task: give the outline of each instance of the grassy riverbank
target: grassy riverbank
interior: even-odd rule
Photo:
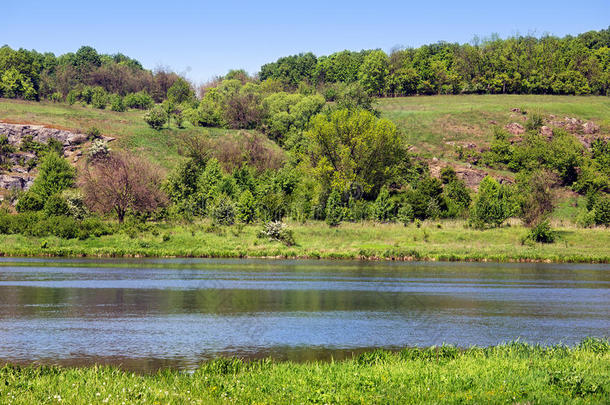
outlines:
[[[181,403],[447,403],[608,403],[610,399],[610,346],[607,340],[587,340],[572,348],[558,346],[545,348],[517,343],[484,349],[473,348],[462,351],[449,347],[434,349],[406,349],[396,353],[378,351],[367,353],[346,361],[325,363],[303,363],[260,361],[245,363],[239,360],[221,359],[204,364],[193,374],[166,370],[150,375],[140,375],[108,367],[67,368],[6,366],[0,369],[0,402],[10,404],[53,403],[85,404],[92,403]]]
[[[529,229],[516,225],[486,230],[476,230],[468,227],[464,221],[426,221],[419,228],[414,225],[406,227],[400,224],[381,224],[372,222],[356,223],[344,223],[336,228],[330,228],[325,223],[312,221],[305,224],[289,223],[294,233],[296,246],[286,246],[279,242],[258,238],[260,225],[213,227],[206,222],[187,225],[157,224],[150,229],[137,231],[119,231],[111,235],[89,238],[85,240],[56,238],[52,236],[40,238],[17,235],[0,235],[0,255],[15,256],[170,257],[174,256],[193,257],[258,257],[368,259],[444,260],[590,262],[610,263],[610,232],[605,228],[584,229],[557,224],[558,239],[554,244],[523,243],[522,239]]]

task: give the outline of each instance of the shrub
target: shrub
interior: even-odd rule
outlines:
[[[535,242],[542,243],[553,243],[556,238],[556,234],[551,228],[548,220],[544,220],[535,226],[531,228],[526,238]]]
[[[123,100],[124,105],[128,108],[139,109],[145,110],[153,107],[154,101],[152,97],[145,92],[142,91],[137,93],[130,93],[125,96]]]
[[[249,190],[245,190],[240,196],[237,206],[237,216],[240,221],[246,223],[252,223],[256,218],[256,202],[253,195]]]
[[[19,212],[38,211],[42,210],[44,206],[44,203],[41,196],[38,194],[29,191],[22,193],[19,198],[15,209]]]
[[[168,119],[167,113],[164,109],[159,106],[156,106],[149,110],[148,110],[144,117],[144,121],[152,128],[156,130],[160,130],[167,123]]]
[[[63,94],[60,92],[55,92],[50,95],[49,96],[49,100],[53,102],[59,102],[63,101]]]
[[[113,111],[118,112],[122,112],[126,111],[126,108],[124,104],[123,99],[120,95],[116,94],[112,94],[110,97],[110,109]]]
[[[87,214],[87,211],[84,202],[84,198],[81,192],[75,189],[69,189],[63,191],[62,196],[66,203],[68,208],[68,214],[74,218],[80,220],[84,219]]]
[[[68,204],[63,197],[59,194],[55,194],[48,197],[45,201],[43,210],[46,216],[66,216],[70,213]]]
[[[91,145],[87,153],[90,160],[101,159],[107,157],[110,151],[107,141],[100,139],[95,139]]]
[[[101,136],[101,131],[98,127],[94,126],[91,127],[86,130],[86,135],[87,133],[89,139],[93,139],[100,138]]]
[[[342,215],[343,211],[341,205],[341,197],[340,193],[337,189],[333,189],[328,198],[326,205],[326,217],[325,219],[327,224],[332,227],[335,227],[339,225],[342,219]]]
[[[593,208],[594,212],[594,216],[593,217],[596,224],[599,225],[610,226],[610,197],[606,196],[598,198]]]
[[[394,202],[390,198],[389,192],[387,187],[382,187],[373,206],[373,215],[376,220],[385,222],[388,221],[392,221],[394,218],[394,208],[395,210]]]
[[[492,178],[488,176],[481,181],[479,187],[479,191],[471,215],[471,220],[476,226],[481,227],[486,225],[499,226],[510,216],[510,205],[508,200],[509,196],[505,188]]]
[[[526,120],[525,126],[528,131],[536,131],[540,129],[543,125],[543,118],[540,114],[534,113],[533,114],[532,113],[527,121]]]
[[[264,238],[269,238],[270,240],[274,240],[279,241],[283,243],[287,246],[291,246],[295,245],[294,236],[292,230],[288,228],[286,224],[280,221],[272,221],[264,224],[262,230],[260,231],[258,236]]]
[[[413,222],[414,218],[414,213],[413,208],[410,204],[406,203],[408,204],[404,204],[399,208],[397,218],[398,216],[398,220],[406,226],[411,222]]]
[[[48,152],[44,157],[41,162],[38,176],[35,179],[30,191],[39,195],[44,199],[49,197],[54,194],[58,193],[70,187],[74,184],[75,170],[67,161],[54,152]]]
[[[103,109],[105,109],[108,103],[108,95],[105,90],[101,87],[94,87],[91,98],[91,103],[94,108]]]
[[[66,101],[69,105],[73,105],[77,100],[79,96],[79,95],[78,91],[74,90],[70,90],[67,95],[66,97]]]
[[[211,211],[211,216],[215,224],[222,225],[233,225],[235,222],[235,206],[229,197],[225,194],[221,194],[214,202]]]

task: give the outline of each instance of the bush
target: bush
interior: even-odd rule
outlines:
[[[69,105],[73,105],[77,101],[79,96],[79,92],[75,90],[70,90],[67,95],[66,97],[66,101]]]
[[[107,141],[100,139],[95,139],[91,145],[87,153],[90,160],[101,159],[107,157],[110,151]]]
[[[548,220],[546,220],[541,222],[530,230],[526,238],[535,242],[542,243],[554,243],[556,238],[556,234],[551,228]]]
[[[101,87],[95,87],[93,90],[91,98],[91,103],[94,108],[103,109],[105,109],[108,103],[108,95],[105,90]]]
[[[55,92],[50,95],[49,96],[49,100],[53,102],[59,102],[63,101],[63,94],[60,92]]]
[[[153,107],[154,101],[152,97],[145,92],[142,91],[137,93],[130,93],[125,96],[123,100],[124,105],[128,108],[139,109],[145,110]]]
[[[414,220],[414,214],[413,207],[409,204],[404,204],[399,208],[397,218],[398,216],[398,220],[406,226]]]
[[[211,216],[215,224],[222,225],[233,225],[235,222],[235,205],[227,195],[223,194],[217,198],[213,204],[211,212]]]
[[[526,122],[525,126],[528,131],[536,131],[540,129],[543,125],[543,118],[540,114],[534,113],[533,113]]]
[[[384,222],[390,221],[394,220],[394,208],[395,210],[394,202],[390,198],[389,192],[387,187],[382,187],[373,206],[373,215],[376,220]]]
[[[274,240],[279,241],[283,243],[287,246],[291,246],[295,245],[294,236],[292,230],[288,228],[286,224],[280,221],[272,221],[264,224],[262,230],[260,231],[258,236],[262,238],[269,238],[270,240]]]
[[[87,130],[86,134],[87,134],[89,139],[93,139],[100,138],[101,136],[101,131],[98,127],[94,126],[93,126],[88,129]]]
[[[38,211],[43,210],[44,204],[42,197],[38,194],[29,191],[22,193],[19,198],[15,209],[19,212],[23,212]]]
[[[39,195],[44,199],[60,192],[70,187],[74,184],[75,170],[67,161],[54,152],[48,152],[44,157],[41,162],[38,176],[35,179],[30,191]]]
[[[248,223],[252,223],[256,218],[256,202],[253,195],[249,190],[245,190],[240,196],[237,206],[237,217],[241,222]]]
[[[327,201],[326,206],[326,223],[331,227],[335,227],[339,225],[342,219],[343,210],[341,206],[341,197],[340,192],[335,188],[330,194]]]
[[[598,198],[593,208],[594,212],[594,222],[598,225],[603,225],[607,227],[610,226],[610,197],[606,196]]]
[[[144,121],[152,128],[156,130],[162,129],[163,125],[168,122],[168,118],[167,114],[164,109],[159,106],[156,106],[149,110],[148,110],[144,117]]]
[[[110,97],[110,109],[113,111],[118,112],[122,112],[126,111],[126,108],[124,104],[123,99],[120,95],[116,94],[112,94]]]
[[[472,211],[471,220],[477,227],[484,227],[485,225],[498,226],[502,224],[510,215],[510,205],[509,196],[505,187],[501,185],[493,178],[487,176],[481,182],[479,186],[479,192]]]
[[[47,198],[44,204],[43,210],[46,216],[66,216],[70,213],[68,204],[62,196],[58,194],[54,194]]]

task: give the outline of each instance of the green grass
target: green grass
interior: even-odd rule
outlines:
[[[518,225],[485,230],[476,230],[468,227],[464,221],[448,221],[425,221],[420,229],[413,225],[406,227],[399,224],[381,224],[372,222],[344,223],[336,228],[329,228],[325,223],[314,221],[305,224],[289,223],[294,232],[296,246],[286,246],[279,242],[257,238],[261,225],[238,226],[214,228],[209,226],[206,222],[188,225],[156,224],[155,229],[129,236],[122,232],[100,237],[92,237],[86,240],[72,239],[68,240],[55,237],[36,238],[19,235],[0,235],[0,255],[9,256],[174,257],[270,257],[348,259],[446,260],[588,262],[610,263],[610,232],[605,228],[581,229],[571,226],[560,226],[560,222],[553,223],[560,236],[554,244],[522,244],[521,239],[529,230]],[[163,241],[163,235],[170,235],[169,240]]]
[[[394,121],[405,134],[407,141],[421,152],[428,155],[440,157],[450,154],[453,148],[444,142],[470,142],[484,145],[492,139],[491,121],[495,121],[499,126],[512,122],[522,122],[520,114],[511,113],[512,108],[523,108],[529,113],[536,112],[547,116],[552,114],[561,120],[564,116],[575,117],[585,120],[592,120],[601,126],[601,133],[610,134],[610,97],[582,96],[511,95],[460,95],[458,96],[427,96],[379,99],[377,106],[383,116]]]
[[[165,369],[149,375],[140,375],[110,367],[75,368],[6,366],[0,369],[0,402],[8,404],[63,403],[77,404],[102,403],[120,404],[143,403],[181,404],[186,403],[322,403],[368,404],[373,403],[444,403],[601,404],[610,402],[610,350],[607,340],[589,339],[572,348],[563,346],[545,347],[514,343],[488,348],[472,348],[462,351],[449,347],[423,349],[406,349],[396,353],[374,351],[341,362],[277,363],[267,360],[247,363],[237,359],[219,359],[204,364],[192,374]]]
[[[448,160],[453,159],[453,147],[444,143],[454,141],[469,142],[484,145],[491,140],[492,134],[490,120],[502,125],[521,120],[521,116],[510,112],[515,107],[547,115],[553,114],[560,118],[567,116],[593,121],[600,125],[603,134],[610,134],[610,98],[601,96],[493,95],[460,95],[456,96],[426,96],[379,99],[377,105],[383,116],[395,122],[404,133],[407,141],[426,156],[434,156]],[[0,99],[0,119],[18,123],[45,124],[85,132],[91,125],[100,128],[103,134],[117,138],[116,147],[136,151],[169,168],[173,167],[178,160],[177,140],[179,133],[210,133],[215,136],[239,132],[234,130],[196,128],[152,130],[142,121],[143,111],[133,110],[122,113],[95,109],[85,106],[46,102],[34,102]]]
[[[208,134],[213,137],[229,134],[238,135],[240,131],[222,129],[196,128],[187,123],[185,129],[178,129],[174,126],[157,131],[150,128],[143,120],[144,112],[139,110],[131,110],[124,112],[115,112],[108,110],[101,110],[77,104],[71,106],[63,103],[41,102],[32,102],[7,99],[0,99],[0,120],[12,123],[47,125],[77,132],[85,132],[90,128],[94,126],[100,129],[103,135],[117,138],[115,142],[110,143],[110,147],[116,149],[126,149],[147,157],[152,160],[167,168],[173,168],[180,159],[178,152],[179,138],[181,134]]]

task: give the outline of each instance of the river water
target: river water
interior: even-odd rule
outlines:
[[[255,358],[268,356],[298,361],[349,357],[365,349],[451,344],[463,347],[493,345],[517,339],[539,344],[576,343],[588,336],[607,337],[610,333],[610,265],[450,263],[424,263],[320,261],[166,259],[144,260],[26,259],[1,258],[0,263],[0,362],[82,365],[104,363],[145,371],[162,367],[193,368],[202,361],[219,355]]]

